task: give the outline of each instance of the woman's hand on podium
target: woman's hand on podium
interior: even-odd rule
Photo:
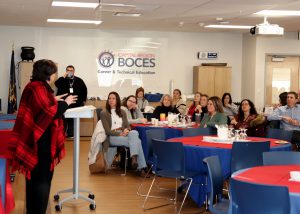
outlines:
[[[64,101],[69,105],[74,104],[72,103],[76,103],[77,99],[78,96],[76,95],[69,95]]]

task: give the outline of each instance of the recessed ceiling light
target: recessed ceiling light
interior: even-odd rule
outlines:
[[[220,21],[219,24],[229,24],[231,22],[227,21]]]
[[[143,45],[138,45],[133,47],[138,48],[150,48],[154,49],[159,48],[157,46],[153,46]]]
[[[94,24],[98,25],[102,23],[102,21],[92,20],[78,20],[62,19],[47,19],[47,22],[63,23],[71,23],[86,24]]]
[[[152,42],[148,41],[150,42],[146,42],[147,44],[160,45],[162,44],[158,42]]]
[[[250,26],[234,25],[208,25],[204,27],[207,28],[216,28],[231,29],[249,29],[253,27],[254,26]]]
[[[300,16],[300,11],[284,10],[264,10],[260,11],[253,14],[257,15],[274,16]]]
[[[129,13],[121,12],[118,12],[114,13],[114,16],[119,16],[134,17],[138,17],[142,15],[141,13]]]
[[[101,3],[101,6],[109,6],[124,7],[137,7],[134,5],[120,4],[115,4],[105,3]]]
[[[91,8],[95,8],[100,4],[98,3],[93,3],[77,2],[71,2],[57,1],[53,1],[52,4],[52,6],[67,7],[74,7]]]

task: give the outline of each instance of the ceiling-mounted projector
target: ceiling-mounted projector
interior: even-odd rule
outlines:
[[[251,28],[250,29],[250,34],[255,35],[283,35],[284,33],[284,28],[279,26],[280,25],[275,24],[271,24],[268,22],[266,16],[264,19],[264,22],[255,26]]]

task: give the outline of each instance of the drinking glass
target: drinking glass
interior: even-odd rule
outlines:
[[[241,131],[240,134],[240,139],[245,140],[246,140],[247,136],[247,132],[246,134],[247,129],[243,129],[245,128],[239,130]]]
[[[235,133],[234,140],[237,141],[240,139],[240,135],[239,134],[240,130],[235,130]]]
[[[234,132],[234,128],[228,128],[228,139],[230,140],[234,138],[235,137]]]

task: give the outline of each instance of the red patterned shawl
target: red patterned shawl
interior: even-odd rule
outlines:
[[[47,83],[39,81],[31,81],[25,88],[22,95],[16,120],[11,139],[12,143],[10,149],[12,153],[12,171],[17,170],[24,174],[29,180],[31,177],[31,173],[38,161],[38,153],[37,142],[49,126],[51,127],[51,155],[52,161],[50,170],[53,170],[56,164],[58,164],[65,154],[64,141],[65,139],[62,118],[54,119],[58,107],[58,103],[53,95],[53,91]]]

